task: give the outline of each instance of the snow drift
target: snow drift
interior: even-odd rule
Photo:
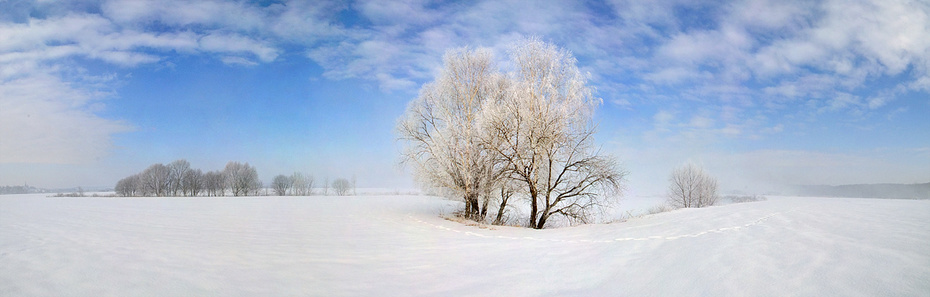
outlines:
[[[596,296],[915,296],[930,293],[930,201],[822,198],[772,197],[767,201],[674,211],[633,219],[620,223],[538,230],[510,227],[478,227],[445,220],[437,214],[454,210],[456,202],[421,196],[343,197],[170,198],[47,198],[42,195],[0,196],[0,296],[532,296],[555,295]]]

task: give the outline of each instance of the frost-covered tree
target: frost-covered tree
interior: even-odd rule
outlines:
[[[323,191],[322,195],[325,196],[329,195],[328,194],[330,185],[328,176],[325,179],[324,177],[324,181],[322,185],[323,187]]]
[[[674,170],[669,179],[670,183],[667,194],[668,202],[671,206],[681,208],[699,208],[713,205],[718,201],[717,188],[717,180],[702,169],[702,168],[691,163],[687,164]]]
[[[168,194],[170,183],[170,173],[168,167],[160,163],[158,163],[150,166],[141,173],[141,177],[143,186],[143,196],[167,196]]]
[[[505,76],[495,67],[490,50],[455,49],[446,54],[444,67],[435,81],[424,85],[419,95],[409,106],[397,129],[401,139],[407,144],[402,159],[414,169],[418,181],[428,187],[444,189],[461,198],[465,204],[465,216],[477,220],[484,219],[489,201],[496,199],[499,203],[497,221],[501,221],[501,215],[514,194],[525,195],[530,205],[529,228],[544,228],[551,216],[562,216],[577,222],[589,222],[592,213],[602,209],[619,191],[625,174],[611,157],[600,155],[592,140],[595,129],[592,117],[594,110],[602,101],[593,96],[585,76],[578,70],[575,59],[568,51],[535,39],[528,39],[512,48],[510,64],[515,71]]]
[[[357,178],[353,173],[353,175],[350,182],[351,194],[352,195],[358,195],[357,192]]]
[[[200,169],[192,169],[184,172],[181,182],[181,187],[183,195],[194,197],[200,194],[204,187],[204,181],[203,179],[204,175]]]
[[[303,196],[311,195],[314,182],[313,177],[308,175],[306,176],[298,172],[294,172],[290,177],[292,184],[292,195]]]
[[[482,146],[482,127],[479,122],[482,108],[486,103],[500,100],[506,93],[507,81],[496,67],[490,50],[461,48],[448,51],[444,57],[444,66],[436,79],[422,87],[418,97],[410,103],[397,129],[399,137],[406,143],[403,153],[403,162],[413,168],[417,181],[426,187],[443,189],[452,195],[459,197],[465,204],[464,216],[473,219],[482,219],[486,213],[486,203],[480,203],[481,196],[494,184],[495,172],[494,156]]]
[[[278,196],[283,196],[287,195],[288,191],[292,186],[294,184],[293,180],[289,177],[284,175],[278,175],[273,178],[272,183],[272,188]]]
[[[169,196],[178,196],[178,192],[183,192],[184,188],[183,181],[185,175],[191,170],[189,162],[183,159],[179,159],[168,164],[167,167],[169,175],[167,194]]]
[[[142,180],[140,174],[135,174],[128,177],[122,179],[118,181],[114,189],[118,196],[129,197],[137,196],[142,194]]]
[[[347,194],[351,188],[351,184],[350,181],[344,178],[336,178],[338,179],[334,180],[332,186],[334,191],[337,196],[343,196],[347,195]]]
[[[625,172],[619,169],[614,159],[609,156],[600,155],[593,141],[595,127],[592,117],[594,111],[601,101],[593,95],[586,78],[577,68],[575,59],[569,51],[535,39],[530,39],[515,46],[511,51],[512,61],[515,71],[512,75],[508,95],[486,107],[482,115],[483,126],[486,130],[485,146],[495,152],[508,178],[514,179],[528,196],[530,205],[529,227],[542,229],[553,215],[562,216],[577,222],[587,223],[593,212],[600,210],[620,191]]]
[[[229,162],[223,170],[223,174],[226,179],[226,186],[234,196],[243,196],[253,194],[260,190],[262,185],[258,177],[256,169],[247,163]]]
[[[204,174],[203,179],[204,190],[206,191],[206,195],[211,196],[225,196],[225,187],[226,179],[222,172],[210,171]]]

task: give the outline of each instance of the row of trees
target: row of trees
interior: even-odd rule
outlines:
[[[283,196],[292,195],[297,196],[302,196],[313,195],[313,190],[314,180],[312,176],[304,176],[299,173],[295,173],[290,176],[280,175],[274,177],[271,186],[277,196]],[[351,194],[355,195],[356,183],[354,176],[351,182],[344,178],[339,178],[333,181],[331,185],[335,195],[340,196]],[[330,184],[327,178],[323,183],[322,195],[329,195]]]
[[[587,77],[577,68],[575,59],[570,52],[536,39],[528,39],[510,49],[510,62],[513,72],[504,73],[497,66],[491,50],[462,48],[449,51],[444,58],[444,67],[434,81],[423,86],[418,97],[411,102],[397,128],[399,137],[406,145],[403,154],[404,163],[413,167],[417,181],[426,187],[444,189],[449,195],[460,198],[464,203],[463,217],[485,221],[491,201],[496,204],[497,216],[492,223],[500,223],[509,203],[528,202],[529,214],[525,224],[532,228],[544,228],[551,217],[560,216],[575,222],[587,223],[593,214],[619,195],[625,174],[612,157],[601,155],[593,142],[595,127],[592,117],[595,109],[601,102],[587,85]]]
[[[264,188],[255,168],[247,163],[229,162],[222,171],[209,171],[204,173],[199,169],[192,169],[188,161],[181,159],[165,165],[160,163],[151,165],[140,173],[129,176],[118,181],[115,187],[115,191],[118,196],[223,196],[230,194],[234,196],[256,196]],[[279,175],[274,177],[270,186],[276,195],[283,196],[287,195],[304,196],[313,195],[314,177],[296,172],[289,176]],[[356,180],[353,176],[351,181],[344,178],[339,178],[330,183],[328,177],[323,183],[322,194],[327,196],[331,185],[334,193],[341,196],[355,194]]]
[[[199,169],[192,169],[188,161],[181,159],[165,165],[160,163],[151,165],[140,173],[121,179],[114,188],[117,195],[129,197],[134,196],[225,196],[228,191],[234,196],[257,195],[262,186],[255,168],[247,163],[229,162],[222,171],[211,171],[204,173]]]

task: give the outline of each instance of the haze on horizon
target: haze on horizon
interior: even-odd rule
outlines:
[[[112,187],[117,180],[155,164],[185,159],[201,170],[220,170],[229,160],[254,164],[262,181],[299,170],[318,179],[357,176],[359,187],[414,188],[408,173],[398,166],[399,147],[392,129],[422,85],[435,77],[447,49],[464,46],[489,47],[505,58],[508,44],[530,35],[571,50],[603,101],[596,114],[602,151],[618,157],[629,174],[629,194],[649,195],[663,192],[671,169],[691,160],[718,177],[722,190],[761,193],[799,184],[930,183],[930,17],[930,3],[914,1],[733,1],[720,4],[683,1],[478,1],[469,3],[417,1],[88,1],[8,1],[0,2],[0,185],[31,185],[41,187]]]

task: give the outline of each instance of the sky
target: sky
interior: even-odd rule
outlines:
[[[401,167],[394,125],[421,86],[438,75],[444,51],[458,47],[488,47],[503,62],[512,43],[533,36],[572,51],[602,102],[595,116],[601,153],[614,155],[628,173],[627,188],[630,195],[662,194],[672,170],[690,161],[703,166],[726,190],[760,194],[800,184],[930,183],[930,2],[886,0],[864,1],[417,1],[180,1],[172,0],[94,1],[36,1],[0,0],[0,185],[31,185],[39,187],[111,187],[118,179],[141,171],[150,165],[184,159],[203,171],[220,170],[229,160],[254,164],[263,182],[298,170],[319,180],[356,176],[360,187],[414,188],[409,169]]]

